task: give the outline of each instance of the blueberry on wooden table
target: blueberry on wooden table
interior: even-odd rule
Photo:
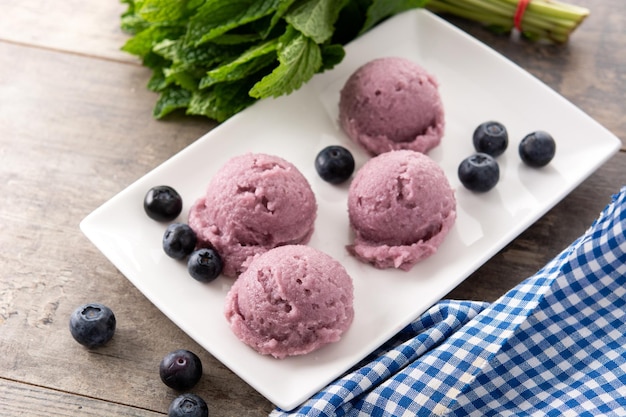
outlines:
[[[323,148],[317,155],[315,161],[315,168],[321,178],[326,181],[333,184],[340,184],[350,178],[355,168],[355,161],[350,151],[342,146],[337,145],[334,145]]]
[[[104,305],[97,303],[90,303],[81,306],[74,310],[70,317],[69,328],[74,339],[79,343],[89,348],[96,348],[104,345],[111,340],[114,334],[116,326],[116,319],[114,314],[110,308]]]
[[[183,203],[182,198],[176,190],[169,186],[165,185],[159,185],[151,188],[145,195],[143,205],[147,215],[154,220],[161,222],[173,221],[182,211]]]
[[[189,389],[196,385],[202,376],[202,364],[200,358],[192,352],[184,349],[180,349],[168,353],[161,361],[159,367],[159,374],[163,383],[172,388],[178,391],[184,391]]]
[[[171,403],[168,412],[168,417],[209,417],[209,412],[208,407],[205,401],[200,397],[191,393],[186,393],[176,397]]]
[[[192,253],[196,246],[197,240],[196,234],[189,225],[182,223],[173,223],[169,225],[164,233],[162,243],[163,249],[166,254],[172,258],[177,259],[182,259]]]
[[[458,177],[462,184],[469,190],[477,192],[485,192],[491,190],[499,182],[499,166],[496,160],[490,155],[483,153],[477,153],[468,157],[462,161],[458,168]]]
[[[544,131],[535,131],[525,136],[519,144],[519,155],[523,162],[528,165],[534,167],[542,167],[546,165],[554,158],[556,150],[556,145],[555,141],[551,135]]]

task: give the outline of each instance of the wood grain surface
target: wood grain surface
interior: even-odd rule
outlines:
[[[151,73],[134,59],[118,50],[127,36],[119,30],[119,16],[125,7],[114,1],[85,2],[77,1],[0,0],[0,416],[163,416],[177,393],[163,385],[158,376],[159,361],[169,351],[183,347],[197,353],[203,361],[204,375],[199,385],[192,390],[207,399],[212,416],[266,416],[274,406],[200,347],[147,300],[82,234],[77,226],[84,217],[121,190],[217,125],[210,120],[177,116],[158,122],[151,115],[156,96],[144,88]],[[536,44],[491,34],[476,23],[450,17],[445,18],[516,62],[590,115],[626,143],[626,53],[626,12],[622,0],[580,0],[575,3],[591,8],[591,15],[566,45]],[[583,232],[626,181],[626,147],[619,152],[562,201],[449,294],[449,298],[492,301],[536,271]],[[111,343],[102,349],[88,350],[77,344],[68,333],[68,319],[74,307],[94,300],[111,306],[118,319],[118,329]]]

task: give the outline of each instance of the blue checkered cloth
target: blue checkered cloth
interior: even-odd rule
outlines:
[[[275,409],[270,417],[307,416],[560,416],[626,416],[626,186],[616,195],[587,232],[534,275],[521,283],[494,303],[442,300],[351,371],[325,388],[296,409],[289,412]]]

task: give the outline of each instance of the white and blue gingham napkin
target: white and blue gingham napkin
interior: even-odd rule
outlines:
[[[468,301],[441,301],[347,374],[329,385],[291,413],[275,409],[270,417],[307,416],[561,416],[591,417],[604,416],[626,416],[626,186],[617,194],[588,231],[543,268],[492,304]]]

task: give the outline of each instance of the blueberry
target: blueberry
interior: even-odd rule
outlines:
[[[184,349],[179,349],[169,353],[164,357],[160,363],[159,370],[160,377],[164,384],[178,391],[184,391],[189,389],[196,385],[202,376],[202,364],[200,358],[192,352]]]
[[[79,343],[89,348],[96,348],[104,345],[111,340],[114,334],[116,326],[116,320],[115,316],[110,308],[98,303],[89,303],[81,306],[74,310],[70,317],[69,328],[74,339]]]
[[[483,153],[476,153],[463,160],[458,168],[458,176],[462,184],[469,190],[479,192],[486,192],[493,188],[499,180],[499,166],[496,160],[490,155]]]
[[[525,136],[519,144],[519,154],[523,162],[528,165],[534,167],[542,167],[548,164],[552,160],[555,155],[556,149],[556,144],[552,136],[548,133],[544,131],[535,131]]]
[[[164,222],[173,220],[181,213],[183,204],[182,199],[178,192],[170,186],[162,185],[151,188],[146,194],[143,203],[146,214],[151,218],[160,222]]]
[[[489,121],[481,124],[476,128],[473,134],[473,143],[477,152],[481,153],[485,153],[490,155],[496,157],[504,153],[508,146],[508,134],[504,125],[496,121]]]
[[[197,241],[197,235],[189,225],[182,223],[173,223],[168,226],[163,236],[162,245],[165,253],[172,258],[177,259],[182,259],[192,253],[195,248]]]
[[[222,270],[222,261],[218,253],[214,250],[210,248],[202,248],[191,253],[187,265],[189,274],[195,279],[201,282],[210,282],[218,277]]]
[[[194,394],[186,393],[179,396],[172,401],[169,407],[168,413],[168,417],[209,417],[209,412],[208,407],[205,401],[200,397]]]
[[[355,161],[350,151],[342,146],[334,145],[322,149],[317,155],[315,161],[315,167],[320,177],[327,182],[334,184],[340,184],[350,178],[355,168]]]

